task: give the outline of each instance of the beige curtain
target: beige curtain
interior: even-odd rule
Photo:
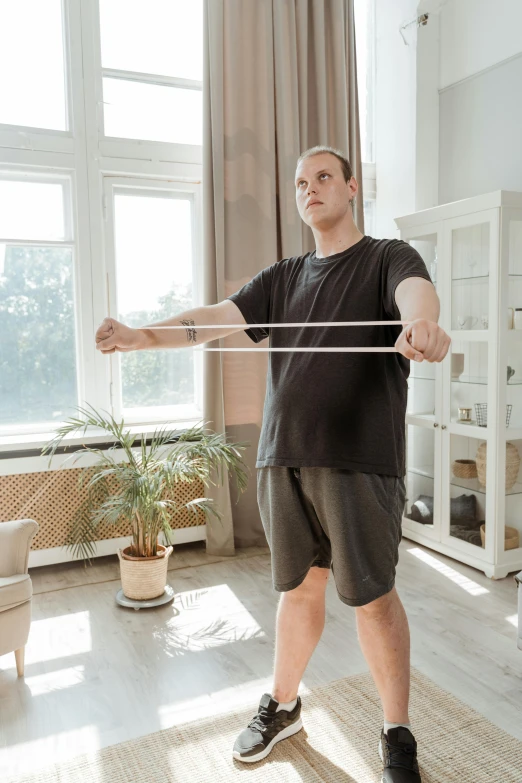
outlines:
[[[297,158],[306,149],[320,143],[340,148],[349,158],[360,188],[356,204],[356,223],[364,231],[356,68],[353,0],[205,0],[204,147],[204,223],[205,305],[219,302],[264,268],[285,257],[300,255],[314,248],[312,232],[301,222],[295,203],[294,177]],[[253,474],[248,489],[237,502],[234,486],[219,489],[214,496],[223,516],[222,522],[210,522],[207,527],[207,552],[233,555],[235,546],[266,544],[257,506],[255,462],[263,408],[268,353],[204,353],[206,379],[204,416],[215,430],[226,431],[231,440],[251,442],[246,457]],[[255,346],[243,332],[225,339],[225,346]]]

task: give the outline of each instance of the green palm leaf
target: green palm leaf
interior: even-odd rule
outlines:
[[[118,525],[123,521],[128,522],[132,530],[133,552],[140,556],[146,556],[143,547],[146,541],[153,542],[152,550],[155,555],[159,535],[162,531],[168,543],[172,531],[171,520],[185,508],[202,519],[216,518],[220,521],[222,516],[209,497],[198,498],[181,505],[164,496],[180,484],[201,481],[205,487],[214,486],[225,481],[230,473],[235,477],[239,497],[248,485],[248,469],[241,455],[249,443],[229,443],[226,436],[207,429],[205,421],[181,431],[163,426],[155,430],[148,448],[145,436],[140,437],[139,454],[134,452],[136,437],[125,428],[124,421],[117,423],[109,413],[106,417],[88,404],[86,408],[78,407],[79,417],[71,417],[57,429],[53,438],[42,450],[42,455],[50,453],[49,464],[66,437],[97,428],[115,439],[108,449],[85,445],[80,449],[76,449],[62,464],[61,470],[70,459],[76,461],[84,454],[96,455],[97,465],[80,471],[78,489],[87,494],[74,515],[66,543],[75,556],[80,556],[89,561],[95,554],[98,524]],[[126,459],[117,461],[112,454],[115,450],[123,450]]]

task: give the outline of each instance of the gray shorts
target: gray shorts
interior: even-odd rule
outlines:
[[[311,566],[331,567],[339,599],[350,606],[362,606],[389,592],[394,586],[399,544],[402,536],[401,525],[406,493],[404,479],[399,477],[334,468],[318,467],[264,467],[257,470],[258,501],[262,522],[271,552],[273,586],[276,591],[283,592],[291,590],[303,582]]]

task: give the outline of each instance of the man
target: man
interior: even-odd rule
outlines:
[[[397,353],[272,352],[270,358],[263,422],[256,465],[259,509],[271,552],[274,589],[281,593],[277,614],[273,692],[262,697],[257,714],[237,738],[232,755],[241,762],[257,762],[269,754],[274,745],[302,728],[299,683],[325,626],[325,590],[331,567],[340,601],[355,608],[359,641],[382,701],[384,717],[380,746],[384,783],[421,783],[408,711],[410,679],[410,648],[407,617],[394,586],[405,494],[405,419],[409,360],[439,362],[447,355],[450,339],[438,325],[439,301],[421,256],[407,243],[397,240],[377,240],[362,234],[353,223],[352,204],[359,188],[344,154],[329,147],[314,147],[299,158],[295,180],[297,208],[302,219],[313,231],[316,248],[312,253],[279,261],[263,270],[238,291],[217,305],[197,308],[155,325],[188,325],[189,330],[134,330],[106,318],[96,333],[97,348],[104,353],[199,344],[239,331],[242,324],[404,320],[411,322],[403,329],[397,326],[309,327],[246,330],[256,343],[270,335],[272,347],[395,346]],[[215,329],[197,330],[197,325],[215,324]],[[227,330],[218,324],[239,325]]]

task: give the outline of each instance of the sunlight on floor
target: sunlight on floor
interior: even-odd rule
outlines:
[[[328,712],[323,706],[303,706],[303,720],[304,730],[294,738],[305,746],[304,753],[307,761],[315,772],[312,779],[329,780],[349,780],[353,782],[374,780],[374,771],[363,756],[368,753],[367,738],[357,733],[358,726],[340,726],[337,714]],[[244,717],[239,713],[243,710],[229,706],[229,710],[198,715],[201,724],[196,734],[185,733],[183,750],[187,751],[189,747],[195,748],[203,758],[207,755],[207,765],[218,747],[219,754],[231,752],[236,733],[227,725],[227,745],[224,740],[223,733],[219,734],[216,725],[212,719],[218,714],[237,715],[238,722],[237,732],[244,728]],[[297,750],[292,744],[286,746],[283,752],[286,758],[282,759],[271,758],[265,771],[266,779],[271,781],[295,779],[296,783],[301,778],[295,767],[294,758],[297,754],[301,757],[301,749]],[[168,755],[172,771],[179,770],[179,748],[166,746],[165,751]],[[375,728],[375,740],[374,753],[377,754],[380,726],[380,722]],[[347,755],[350,760],[350,775],[344,772],[341,765],[346,763]],[[256,709],[252,709],[249,717],[253,717]],[[208,719],[208,730],[205,725],[205,719]],[[257,703],[253,702],[250,706],[257,707]],[[186,715],[185,724],[190,723]],[[208,756],[206,751],[212,746]],[[248,767],[245,772],[248,778]]]
[[[346,776],[341,770],[339,779],[349,779],[356,783],[357,781],[373,779],[373,771],[364,758],[356,749],[356,743],[349,740],[347,736],[348,730],[351,736],[360,731],[360,727],[344,725],[342,730],[336,713],[330,713],[322,707],[304,706],[303,711],[303,722],[306,732],[306,725],[320,727],[320,736],[318,735],[321,747],[321,756],[324,756],[324,762],[326,766],[321,772],[321,777],[328,773],[324,779],[335,780],[339,769],[334,760],[340,755],[345,757],[349,751],[350,763],[350,777]],[[381,729],[380,722],[375,726],[375,752],[376,754]],[[306,753],[313,758],[314,745],[308,737],[307,741],[311,750]],[[314,766],[320,764],[320,758],[314,761]],[[362,752],[366,753],[366,746]],[[363,745],[367,744],[363,741]]]
[[[253,717],[257,709],[261,696],[265,693],[270,692],[273,684],[271,676],[251,680],[245,683],[214,691],[212,693],[162,706],[157,709],[162,729],[196,720],[251,709]],[[303,686],[301,686],[299,693],[304,692]]]
[[[81,665],[78,666],[54,671],[30,677],[24,677],[25,684],[29,689],[33,697],[40,696],[77,685],[82,684],[85,680],[85,666]]]
[[[519,615],[515,614],[505,618],[507,622],[511,624],[516,628],[518,628],[518,616]]]
[[[95,752],[100,749],[100,737],[98,728],[94,725],[87,725],[77,729],[59,732],[53,731],[52,736],[44,736],[28,742],[18,743],[8,743],[7,747],[0,747],[0,768],[3,774],[11,777],[25,775],[39,771],[52,764],[63,762],[85,753]],[[96,778],[89,776],[89,783],[96,783]]]
[[[50,617],[45,619],[32,621],[25,657],[26,665],[84,653],[92,651],[92,643],[89,611],[84,611],[64,615]]]
[[[167,654],[174,657],[198,650],[204,650],[232,643],[265,637],[266,635],[254,618],[246,609],[228,585],[222,584],[209,588],[187,591],[176,595],[174,606],[180,613],[155,628],[153,632],[154,638],[159,641]]]
[[[418,548],[414,548],[406,550],[420,560],[436,570],[472,595],[477,596],[491,592],[490,591],[461,574],[457,571],[441,562],[438,559]]]
[[[65,615],[57,616],[39,620],[32,620],[30,631],[25,653],[25,665],[30,665],[93,651],[92,644],[89,610]],[[15,659],[13,653],[0,657],[0,668],[6,670],[15,668]],[[26,683],[28,679],[26,675]]]

